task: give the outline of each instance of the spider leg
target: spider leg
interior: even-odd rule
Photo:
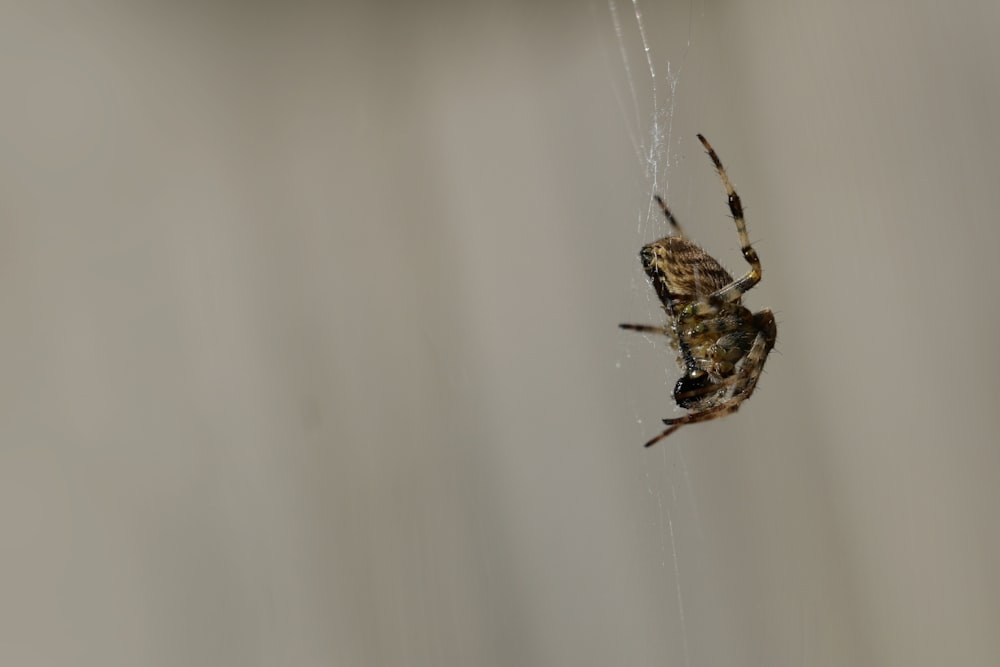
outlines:
[[[634,331],[646,333],[651,333],[666,334],[665,326],[623,323],[619,324],[619,328]]]
[[[653,438],[643,445],[646,448],[650,447],[666,437],[679,428],[680,428],[680,425],[671,425],[666,429],[658,435]]]
[[[685,238],[682,228],[672,213],[667,206],[663,198],[658,195],[654,195],[654,198],[662,210],[668,222],[676,230],[678,237]]]
[[[691,314],[705,315],[714,313],[712,303],[723,303],[734,302],[761,280],[762,267],[758,256],[749,239],[741,201],[731,182],[721,161],[712,147],[702,134],[697,134],[699,139],[713,162],[726,191],[730,210],[736,226],[741,245],[741,252],[751,268],[743,276],[710,295],[706,303],[695,303],[690,306]]]
[[[742,402],[748,397],[744,395],[742,396],[735,396],[718,405],[699,412],[689,414],[679,418],[665,419],[662,422],[670,427],[666,430],[676,429],[683,425],[703,422],[712,420],[726,416],[738,410]]]
[[[751,348],[744,361],[741,373],[736,375],[743,379],[735,384],[733,397],[742,396],[744,400],[752,394],[763,369],[766,359],[776,342],[776,325],[772,311],[765,309],[754,314],[754,323],[758,333]]]

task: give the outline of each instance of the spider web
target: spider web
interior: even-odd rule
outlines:
[[[681,77],[690,47],[695,8],[693,4],[687,8],[685,42],[674,60],[662,58],[652,36],[660,33],[659,19],[648,19],[639,0],[608,0],[608,13],[616,38],[615,49],[606,48],[614,91],[636,160],[648,187],[646,204],[637,211],[636,248],[665,234],[666,223],[653,198],[654,193],[666,196],[669,202],[668,183],[675,150],[674,121]],[[668,440],[660,443],[660,463],[667,486],[666,492],[650,471],[651,462],[644,467],[646,493],[655,500],[663,568],[672,581],[684,665],[693,664],[689,643],[688,610],[683,589],[682,560],[678,550],[679,536],[674,512],[690,510],[692,520],[699,535],[701,527],[690,474],[681,449]],[[671,383],[677,375],[672,352],[660,336],[634,335],[624,339],[626,361],[630,363],[632,344],[653,344],[664,361],[665,398],[669,400]],[[658,303],[644,278],[637,273],[633,274],[632,294],[644,299],[647,307],[629,311],[659,313]],[[662,429],[658,418],[646,426],[633,394],[628,398],[636,423],[643,425],[644,437],[650,437]],[[678,470],[679,476],[669,473],[670,469]]]

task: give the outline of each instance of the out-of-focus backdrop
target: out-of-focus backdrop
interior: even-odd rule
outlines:
[[[734,665],[996,665],[1000,659],[1000,363],[997,305],[1000,294],[1000,55],[998,3],[637,2],[596,3],[487,1],[471,3],[7,2],[0,10],[0,660],[5,665]],[[651,450],[640,447],[675,411],[668,397],[677,372],[665,341],[617,330],[618,322],[657,322],[662,314],[638,267],[638,247],[666,233],[649,197],[663,192],[690,234],[735,273],[744,269],[720,184],[694,135],[711,139],[741,194],[765,276],[746,301],[776,310],[780,340],[755,397],[734,417],[681,430]]]

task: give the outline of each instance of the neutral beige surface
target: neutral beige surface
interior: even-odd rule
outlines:
[[[651,84],[631,3],[620,3],[620,38],[605,3],[395,3],[11,3],[0,7],[0,532],[0,663],[7,665],[428,665],[983,666],[1000,664],[1000,361],[997,307],[1000,284],[1000,59],[997,3],[640,3],[658,82]],[[653,184],[632,145],[648,141],[654,107],[670,135],[655,180],[691,233],[735,272],[742,266],[721,189],[693,135],[700,130],[714,142],[742,196],[766,277],[747,301],[778,313],[779,345],[756,396],[733,418],[680,431],[650,451],[640,447],[666,416],[675,370],[665,344],[615,329],[619,321],[652,321],[658,314],[635,254],[665,228],[647,213]]]

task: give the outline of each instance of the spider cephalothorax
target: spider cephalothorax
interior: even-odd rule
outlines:
[[[675,403],[692,412],[682,417],[663,420],[667,428],[644,445],[649,447],[685,424],[711,420],[734,412],[753,393],[767,357],[776,342],[776,325],[772,312],[766,309],[753,313],[742,305],[741,296],[761,280],[761,263],[749,240],[740,199],[733,187],[720,160],[706,139],[699,134],[699,138],[713,162],[727,192],[729,207],[736,225],[743,255],[751,268],[737,281],[713,258],[697,245],[686,239],[679,225],[661,197],[654,197],[676,233],[644,246],[640,252],[641,263],[663,305],[668,320],[665,326],[621,324],[621,328],[637,331],[667,334],[678,354],[678,362],[684,371],[673,392]]]

